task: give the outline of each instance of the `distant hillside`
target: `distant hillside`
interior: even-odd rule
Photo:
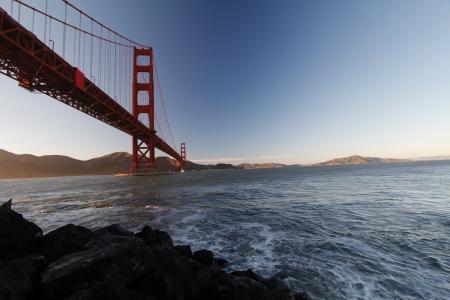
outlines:
[[[402,162],[409,161],[403,159],[385,158],[371,157],[367,157],[356,155],[355,155],[343,158],[338,158],[330,160],[316,164],[314,165],[321,166],[342,165],[367,164],[388,163],[398,162]]]
[[[285,167],[287,166],[283,164],[273,163],[243,163],[238,165],[238,167],[245,169],[258,169],[275,168],[280,168]]]
[[[18,155],[0,149],[0,179],[22,178],[45,177],[67,176],[88,175],[110,175],[120,173],[128,173],[130,165],[130,153],[118,152],[84,161],[71,158],[66,156],[56,155],[35,156],[28,154]],[[156,170],[162,172],[173,171],[177,171],[179,167],[176,160],[166,157],[156,157]],[[200,165],[187,161],[186,170],[200,170],[207,169],[228,168],[221,165]]]

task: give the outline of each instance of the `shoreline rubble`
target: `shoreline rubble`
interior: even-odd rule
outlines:
[[[76,300],[99,299],[118,300],[137,299],[160,300],[231,300],[235,299],[250,300],[306,300],[311,298],[306,294],[293,292],[281,279],[276,277],[264,278],[250,270],[226,272],[222,269],[229,263],[226,259],[214,257],[214,253],[205,249],[192,252],[190,245],[175,245],[168,233],[145,225],[140,232],[134,233],[114,224],[93,231],[85,227],[69,224],[44,234],[41,228],[12,209],[12,200],[0,205],[0,299],[16,300],[29,299],[61,299]]]

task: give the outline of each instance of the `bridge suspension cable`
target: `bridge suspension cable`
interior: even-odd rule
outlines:
[[[157,68],[151,48],[141,43],[136,42],[99,22],[71,3],[67,0],[54,1],[0,0],[0,5],[10,2],[10,16],[16,19],[24,28],[34,35],[34,38],[41,41],[71,66],[77,68],[82,73],[84,78],[97,87],[125,110],[131,113],[133,108],[133,76],[136,76],[137,84],[144,84],[150,80],[149,76],[157,78],[151,78],[152,97],[154,97],[153,85],[157,85],[157,96],[155,100],[160,100],[159,105],[152,102],[154,106],[160,108],[161,114],[155,114],[152,121],[156,120],[157,131],[162,137],[160,148],[167,152],[173,153],[168,144],[164,142],[169,136],[174,149],[176,148],[172,129],[169,120],[165,101]],[[152,72],[142,72],[135,68],[140,56],[135,56],[138,49],[151,51]],[[148,127],[150,120],[137,116],[138,120]],[[137,63],[133,60],[137,57]],[[165,117],[165,122],[161,119]]]
[[[164,111],[166,122],[167,120],[168,129],[170,133],[172,143],[173,147],[176,147],[175,144],[171,128],[168,117],[164,99],[160,82],[157,69],[157,65],[156,62],[154,62],[155,74],[157,82],[159,93],[161,99],[162,105]]]

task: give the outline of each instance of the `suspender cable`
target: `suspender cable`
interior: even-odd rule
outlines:
[[[127,53],[127,66],[128,78],[127,82],[128,92],[128,104],[129,104],[128,108],[129,112],[131,110],[132,100],[132,92],[130,87],[131,87],[132,76],[131,75],[131,58],[130,54],[132,50],[128,48]]]
[[[90,47],[90,77],[94,76],[93,75],[93,69],[92,71],[93,65],[93,35],[91,35]],[[91,34],[93,33],[93,23],[91,19]]]
[[[168,127],[170,134],[171,138],[174,148],[176,148],[173,136],[170,125],[167,113],[165,106],[165,103],[162,91],[158,74],[156,62],[154,62],[154,66],[156,78],[158,86],[159,93],[162,101],[162,104]]]
[[[102,58],[102,40],[99,40],[99,63],[98,70],[99,84],[101,88],[101,82],[102,84],[101,78],[101,74]],[[100,36],[102,36],[102,27],[100,27]]]
[[[79,31],[78,40],[78,67],[81,68],[81,61],[80,57],[81,53],[81,31]],[[81,25],[82,17],[80,13],[79,18],[79,29],[81,29]]]
[[[21,18],[21,3],[18,3],[18,18],[20,24]]]
[[[65,58],[65,54],[66,44],[65,46],[66,40],[66,31],[67,15],[67,6],[65,3],[65,16],[63,28],[63,58]]]
[[[166,141],[165,136],[164,138],[164,134],[162,130],[159,122],[157,116],[157,114],[155,114],[155,118],[157,125],[159,129],[159,133],[161,134],[163,140]]]
[[[86,73],[85,62],[85,58],[86,42],[86,36],[83,32],[83,46],[82,63],[82,68],[84,73]]]
[[[104,42],[104,50],[103,55],[104,55],[103,72],[103,76],[102,76],[104,84],[104,88],[107,93],[107,60],[108,59],[107,52],[107,42]],[[106,34],[105,35],[106,37]]]
[[[114,44],[114,84],[114,97],[117,103],[117,97],[116,93],[117,89],[116,83],[117,71],[117,62],[116,58],[117,52],[117,46],[118,45]],[[116,34],[114,37],[114,42],[116,42]]]
[[[76,26],[69,23],[66,23],[62,20],[55,17],[51,16],[44,12],[34,7],[33,7],[26,3],[21,1],[22,0],[13,0],[13,1],[18,3],[39,13],[50,19],[59,23],[64,24],[69,27],[76,29],[81,32],[82,32],[87,35],[91,36],[91,35],[96,38],[101,39],[101,37],[97,35],[91,33],[81,28],[81,21],[80,19],[80,24],[78,28]],[[133,48],[134,46],[116,42],[110,40],[109,42],[114,43],[118,45]],[[94,23],[100,24],[102,23],[100,23],[88,16],[87,15],[88,19],[92,19]],[[114,32],[116,31],[109,30],[112,32],[118,35],[119,36],[123,36]],[[70,6],[71,6],[69,2],[62,0],[64,1]],[[149,48],[151,47],[143,46],[139,46],[145,48]],[[133,42],[134,44],[139,45],[141,45],[140,44]],[[80,14],[80,18],[81,20],[81,16]],[[102,26],[106,28],[108,27]],[[107,40],[105,39],[103,38],[103,40]],[[129,39],[123,38],[127,40]]]
[[[48,16],[47,18],[48,8],[48,0],[46,0],[45,3],[45,14],[44,31],[44,43],[47,44],[47,20]]]
[[[35,18],[35,12],[33,9],[32,14],[32,33],[34,33]]]
[[[111,43],[108,43],[108,92],[111,97]],[[109,38],[111,33],[108,30],[108,38]]]
[[[121,96],[121,83],[122,85],[121,78],[121,48],[119,45],[118,54],[118,59],[117,57],[118,63],[118,68],[117,66],[118,72],[118,91],[118,101],[121,105],[122,101]],[[120,38],[119,39],[120,41]]]
[[[132,44],[134,46],[129,46],[132,47],[137,46],[141,48],[151,48],[148,46],[146,46],[139,43],[135,42],[120,34],[108,27],[104,25],[98,21],[94,19],[88,15],[68,1],[67,0],[63,0],[64,2],[75,10],[82,14],[86,17],[90,19],[96,23],[102,26],[110,31],[116,35],[127,41],[127,42]],[[19,0],[13,0],[16,1],[21,1]]]
[[[73,51],[73,64],[76,65],[76,34],[77,32],[74,28],[73,33],[74,31],[73,46],[74,44]]]

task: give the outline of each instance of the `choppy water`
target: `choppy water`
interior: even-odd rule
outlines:
[[[231,261],[233,269],[252,268],[266,275],[278,274],[297,290],[305,290],[316,299],[450,299],[450,162],[424,162],[418,163],[359,166],[294,168],[270,170],[237,170],[211,171],[142,178],[116,178],[111,176],[77,177],[0,181],[0,199],[14,198],[14,208],[36,222],[47,231],[69,222],[95,227],[118,222],[128,229],[136,230],[146,223],[170,232],[178,243],[190,243],[195,249],[208,248]]]

